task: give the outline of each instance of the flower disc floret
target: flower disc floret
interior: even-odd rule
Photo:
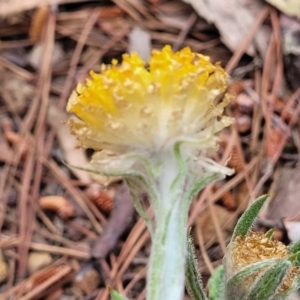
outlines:
[[[208,57],[194,53],[187,47],[178,52],[173,52],[170,46],[166,46],[160,51],[154,49],[148,68],[137,53],[123,55],[123,60],[119,66],[115,59],[110,66],[102,66],[101,74],[90,73],[91,77],[83,84],[79,84],[70,97],[67,107],[68,111],[75,114],[80,119],[71,119],[69,123],[73,134],[77,136],[81,146],[97,150],[105,149],[120,153],[131,151],[141,150],[157,152],[171,148],[178,141],[198,144],[203,149],[214,147],[216,143],[215,132],[232,123],[231,119],[221,116],[224,107],[228,102],[227,96],[218,104],[214,104],[216,97],[225,91],[227,84],[227,75],[220,65],[210,63]]]

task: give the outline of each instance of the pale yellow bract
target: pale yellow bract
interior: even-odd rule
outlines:
[[[170,46],[166,46],[160,51],[154,49],[148,68],[136,53],[123,55],[123,61],[119,66],[115,59],[110,66],[103,66],[101,74],[91,73],[91,79],[86,80],[85,85],[79,84],[68,101],[67,110],[76,115],[79,119],[72,118],[69,122],[72,133],[77,136],[81,146],[97,150],[105,149],[120,153],[131,151],[158,151],[167,150],[179,141],[201,145],[200,148],[205,149],[215,146],[214,133],[231,124],[232,120],[226,117],[220,117],[229,100],[227,96],[218,104],[214,104],[216,97],[225,91],[227,84],[227,74],[219,64],[214,65],[209,61],[209,57],[194,53],[188,47],[174,53]]]

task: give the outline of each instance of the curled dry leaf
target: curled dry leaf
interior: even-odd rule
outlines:
[[[9,272],[8,266],[5,260],[4,259],[2,252],[1,250],[0,253],[0,283],[7,280]]]
[[[58,214],[61,218],[66,219],[74,216],[74,207],[72,203],[70,201],[63,197],[59,196],[46,196],[39,199],[39,204],[42,210],[49,210],[54,212]]]
[[[38,8],[37,8],[34,13],[32,17],[29,32],[29,37],[31,41],[35,43],[36,42],[40,39],[42,32],[46,23],[49,12],[49,7],[47,6],[42,6]]]
[[[114,205],[115,189],[112,187],[105,189],[101,185],[94,183],[87,188],[86,192],[88,197],[91,201],[97,205],[97,207],[106,212],[110,212],[113,208]]]
[[[49,253],[45,252],[31,252],[29,255],[28,259],[28,263],[27,267],[28,271],[29,274],[33,274],[34,272],[43,268],[51,264],[52,262],[52,257]]]

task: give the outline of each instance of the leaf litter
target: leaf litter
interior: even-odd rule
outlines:
[[[204,6],[193,0],[110,1],[100,2],[73,0],[45,1],[41,7],[38,1],[11,1],[0,2],[0,196],[0,297],[4,299],[109,299],[108,284],[132,299],[145,299],[145,281],[147,260],[149,255],[150,236],[145,224],[135,213],[128,191],[121,178],[110,178],[92,175],[65,165],[85,165],[92,153],[76,148],[76,143],[64,123],[68,117],[65,111],[66,102],[76,83],[84,80],[90,70],[101,71],[101,63],[107,63],[129,51],[136,51],[147,60],[151,49],[171,44],[175,50],[186,46],[209,56],[213,62],[219,61],[231,76],[228,91],[233,94],[231,104],[226,113],[236,119],[236,123],[220,135],[220,148],[213,158],[236,169],[235,175],[208,187],[195,197],[190,213],[189,223],[195,238],[199,266],[205,284],[211,273],[220,263],[238,217],[257,196],[268,192],[272,195],[270,203],[261,214],[256,226],[265,231],[277,226],[276,235],[285,242],[293,241],[299,234],[299,215],[297,192],[299,188],[298,163],[300,147],[299,128],[299,87],[297,66],[300,60],[297,29],[300,25],[299,19],[288,16],[292,6],[282,8],[282,12],[259,0],[253,1],[249,10],[249,1],[232,1],[233,9],[219,0],[215,0]],[[148,206],[147,195],[140,193],[142,204]],[[280,1],[268,1],[281,9]]]

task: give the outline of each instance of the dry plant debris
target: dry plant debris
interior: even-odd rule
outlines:
[[[251,10],[245,1],[231,0],[232,7],[229,21],[222,0],[209,1],[209,6],[203,6],[201,1],[161,0],[137,1],[122,0],[100,2],[73,0],[43,1],[43,7],[38,0],[22,1],[0,1],[0,220],[0,299],[6,299],[86,299],[109,300],[107,285],[112,285],[132,299],[142,300],[145,296],[145,278],[150,239],[145,223],[136,217],[127,187],[121,183],[122,179],[87,173],[65,165],[84,166],[92,153],[76,148],[76,142],[64,124],[68,117],[65,112],[66,101],[75,84],[84,80],[91,69],[100,72],[102,63],[110,63],[112,58],[119,59],[124,52],[134,50],[147,59],[152,48],[160,49],[166,44],[171,44],[175,50],[189,45],[192,50],[209,56],[213,62],[220,61],[231,76],[229,90],[232,95],[231,105],[226,113],[236,119],[236,124],[221,135],[221,148],[214,159],[235,168],[236,174],[217,185],[207,187],[194,201],[189,220],[195,236],[200,267],[206,279],[219,263],[235,222],[240,214],[256,196],[269,191],[273,196],[269,207],[261,214],[259,223],[267,230],[275,224],[278,228],[275,234],[284,240],[286,236],[292,240],[299,234],[291,228],[298,228],[300,207],[296,197],[299,186],[298,166],[300,146],[299,101],[299,36],[300,20],[288,17],[262,1],[252,1]],[[141,192],[142,205],[148,206],[147,196]],[[284,11],[289,12],[292,8],[291,1],[286,1]],[[45,255],[40,264],[35,255]],[[280,7],[280,1],[268,1]]]

